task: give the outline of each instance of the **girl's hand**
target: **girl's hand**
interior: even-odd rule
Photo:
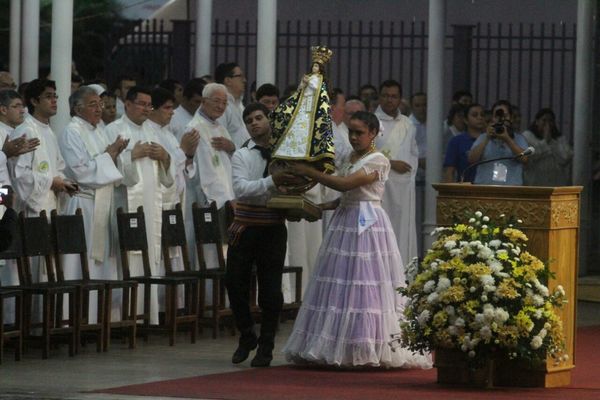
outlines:
[[[305,163],[301,162],[296,162],[294,163],[290,163],[289,170],[293,175],[301,176],[305,176],[312,177],[317,171],[317,170]]]

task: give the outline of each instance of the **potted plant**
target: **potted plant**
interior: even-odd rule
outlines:
[[[438,236],[421,263],[414,261],[407,266],[408,286],[398,291],[407,298],[401,329],[401,345],[420,352],[434,351],[439,383],[470,383],[487,386],[493,385],[494,363],[510,360],[533,369],[545,362],[549,355],[557,364],[566,361],[562,322],[554,309],[564,304],[565,292],[559,285],[551,293],[545,284],[551,273],[547,265],[527,251],[527,236],[516,227],[520,221],[500,216],[497,222],[479,212],[467,217],[465,223],[457,223],[450,227],[439,227],[431,234]]]

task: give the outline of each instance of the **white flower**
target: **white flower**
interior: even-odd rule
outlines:
[[[503,268],[502,264],[497,260],[493,259],[491,259],[486,262],[488,266],[492,269],[492,272],[496,274],[500,272]]]
[[[449,252],[452,257],[454,257],[460,255],[462,251],[460,250],[462,249],[456,248],[449,251]]]
[[[537,319],[541,319],[543,315],[543,314],[542,310],[538,309],[534,311],[534,317]]]
[[[430,318],[430,311],[428,310],[423,310],[417,318],[417,320],[420,326],[424,327],[429,320]]]
[[[520,219],[517,219],[517,222],[520,224],[524,222]]]
[[[456,247],[456,242],[451,240],[445,243],[444,246],[447,250],[450,250]]]
[[[530,345],[533,350],[537,350],[538,349],[542,346],[543,342],[542,338],[541,337],[536,335],[536,336],[533,337],[530,343]]]
[[[474,293],[476,290],[477,289],[473,286],[472,285],[469,289],[470,293]]]
[[[502,244],[501,240],[497,239],[496,239],[489,241],[489,246],[491,247],[498,248]]]
[[[544,300],[542,296],[536,294],[536,295],[533,296],[533,302],[535,306],[541,306],[544,304]]]
[[[470,223],[474,223],[475,221],[475,219],[474,218],[470,218],[468,222]]]
[[[458,331],[459,330],[455,327],[457,326],[449,326],[447,329],[447,331],[450,335],[455,336],[457,335]]]
[[[451,305],[447,305],[449,306],[445,307],[445,311],[449,316],[453,316],[455,314],[455,310],[453,306]]]
[[[454,279],[453,277],[453,284],[458,285],[460,283],[461,279],[459,277],[455,277]]]
[[[484,224],[484,225],[481,226],[482,229],[487,229],[488,227],[488,226]]]
[[[499,307],[494,310],[494,320],[499,323],[501,324],[505,322],[509,319],[509,314],[507,311],[500,307]]]
[[[457,327],[463,327],[466,325],[464,319],[460,318],[460,317],[455,320],[454,325]]]
[[[492,334],[492,331],[489,326],[483,326],[479,331],[481,338],[487,341],[491,338]]]
[[[505,214],[501,214],[500,213],[499,218],[504,218],[505,216]]]
[[[439,296],[438,293],[434,292],[430,294],[429,294],[427,298],[427,302],[430,304],[432,304],[438,301]]]
[[[470,358],[474,358],[476,354],[474,350],[472,350],[468,352],[468,357]]]
[[[492,285],[484,285],[484,291],[487,292],[494,292],[496,290],[496,286]]]
[[[461,241],[460,240],[459,245],[461,248],[465,247],[469,245],[469,242],[467,241]]]
[[[423,290],[425,293],[429,293],[433,291],[435,287],[436,284],[434,280],[430,280],[426,282],[423,288]]]
[[[547,321],[544,325],[544,329],[545,329],[547,330],[551,328],[551,326]]]
[[[462,346],[461,344],[461,349],[463,352],[467,352],[468,348],[467,345],[463,344]]]
[[[475,323],[479,325],[483,325],[485,322],[485,318],[483,314],[479,313],[475,315],[474,319]]]
[[[483,214],[481,213],[483,212],[478,211],[474,213],[476,214],[474,215],[478,218],[481,218]]]
[[[547,333],[547,330],[545,329],[541,329],[539,333],[539,335],[542,339],[546,337]]]
[[[493,306],[489,305],[492,307],[486,307],[484,306],[483,314],[484,318],[488,321],[492,321],[494,319],[495,313]]]
[[[448,278],[444,277],[440,277],[437,286],[436,291],[439,292],[443,291],[450,287],[451,286],[451,282]]]
[[[565,291],[562,285],[558,285],[555,289],[555,292],[559,293],[561,296],[565,296]]]
[[[506,250],[505,249],[501,249],[496,251],[496,256],[506,255],[508,254]]]
[[[483,216],[482,220],[485,222],[489,222],[490,220],[491,219],[487,216]]]
[[[481,301],[486,302],[488,301],[488,296],[484,294],[481,296]]]
[[[490,248],[483,246],[482,245],[478,252],[477,257],[484,260],[487,260],[493,257],[494,253]]]
[[[518,256],[521,252],[520,248],[518,247],[515,248],[511,250],[513,254],[517,255]]]
[[[488,285],[493,285],[495,284],[495,280],[491,275],[487,274],[483,275],[482,274],[479,278],[480,281],[483,286]]]

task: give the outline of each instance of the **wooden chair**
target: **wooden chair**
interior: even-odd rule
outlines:
[[[90,278],[84,223],[81,209],[77,208],[75,215],[58,215],[54,209],[51,214],[53,232],[54,252],[59,282],[65,282],[80,285],[83,289],[82,308],[79,315],[81,330],[102,330],[102,341],[97,343],[97,350],[107,351],[110,345],[111,328],[128,329],[129,348],[135,348],[136,342],[136,332],[137,322],[135,318],[137,307],[137,282],[130,280],[94,279]],[[61,257],[68,254],[79,254],[81,270],[81,279],[75,280],[65,280]],[[116,289],[123,289],[123,300],[120,321],[112,321],[111,315],[112,305],[112,292]],[[89,305],[89,290],[98,290],[98,300],[97,311],[98,317],[97,324],[90,324],[88,315]]]
[[[143,319],[143,327],[146,332],[152,328],[167,329],[169,333],[169,345],[174,345],[178,325],[185,324],[191,325],[191,342],[195,343],[198,327],[198,312],[197,308],[198,302],[198,279],[194,277],[182,276],[157,276],[152,274],[150,265],[143,207],[140,206],[135,213],[125,213],[121,207],[117,211],[117,217],[120,247],[120,251],[124,280],[134,280],[144,285],[144,309],[142,315],[137,315],[137,319]],[[165,287],[165,327],[150,327],[150,317],[151,285],[161,285]],[[144,272],[144,276],[131,276],[128,257],[129,251],[141,251]],[[184,286],[186,292],[192,296],[187,309],[178,315],[177,298],[177,289],[180,284]]]
[[[15,360],[21,360],[23,348],[23,302],[24,294],[22,290],[14,287],[10,288],[2,287],[0,281],[0,365],[2,362],[5,342],[15,339]],[[18,223],[13,236],[14,238],[9,248],[0,253],[0,260],[15,260],[18,266],[22,266],[22,254],[21,235]],[[9,325],[4,323],[4,306],[5,300],[14,299],[15,307],[15,319],[13,323]],[[9,268],[5,264],[4,268]],[[18,268],[17,272],[22,268]]]
[[[32,308],[34,296],[42,296],[42,343],[43,347],[42,354],[43,359],[48,358],[52,337],[67,337],[69,346],[69,355],[74,357],[76,344],[79,339],[77,335],[77,309],[78,289],[76,285],[69,284],[62,282],[57,282],[52,257],[53,252],[50,227],[45,211],[41,211],[39,217],[33,217],[25,218],[24,214],[20,213],[20,226],[22,237],[23,260],[19,274],[20,278],[20,287],[25,292],[24,305],[24,335],[28,336],[32,327],[40,325],[32,323]],[[29,257],[43,257],[49,281],[43,282],[33,282]],[[65,322],[62,316],[62,301],[65,294],[68,294],[69,316]]]
[[[231,310],[225,306],[226,302],[225,276],[226,272],[226,267],[225,258],[223,252],[223,244],[220,226],[220,221],[219,212],[214,201],[207,207],[199,207],[197,203],[192,204],[193,219],[195,238],[195,242],[200,275],[202,275],[200,289],[199,314],[200,324],[207,324],[212,328],[213,334],[213,338],[217,338],[222,318],[232,316]],[[204,244],[215,246],[217,252],[218,264],[218,268],[208,269],[207,267],[203,249]],[[207,309],[205,296],[206,290],[206,281],[212,281],[212,304],[210,308],[212,315],[208,318],[204,318],[204,311]]]

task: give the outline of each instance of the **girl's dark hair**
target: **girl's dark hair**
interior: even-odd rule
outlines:
[[[528,129],[539,139],[543,139],[543,133],[537,128],[536,121],[541,118],[545,115],[550,115],[554,121],[556,120],[555,114],[552,109],[548,108],[542,108],[537,112],[533,121],[530,125]],[[558,129],[555,122],[551,133],[552,138],[555,139],[561,136],[562,134]]]
[[[366,124],[369,130],[375,130],[376,133],[378,133],[380,128],[380,123],[378,118],[373,113],[366,111],[358,111],[351,115],[350,120],[358,120]]]
[[[473,108],[478,107],[482,108],[485,111],[484,107],[480,104],[476,103],[472,103],[466,107],[464,107],[464,110],[465,118],[468,118],[468,115]]]

